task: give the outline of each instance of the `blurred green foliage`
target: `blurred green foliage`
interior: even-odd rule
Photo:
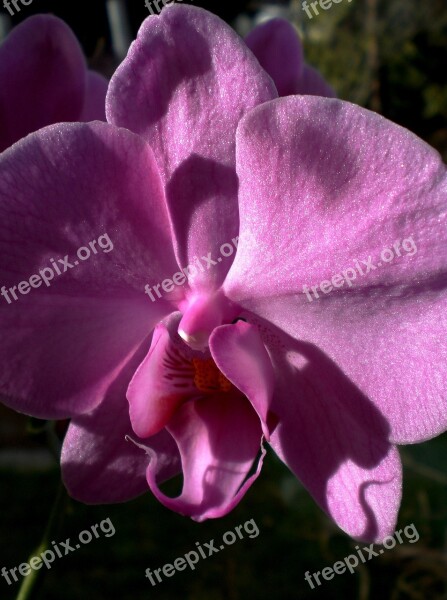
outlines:
[[[447,4],[445,0],[355,0],[350,3],[344,0],[325,11],[320,9],[320,14],[309,20],[301,9],[301,0],[295,0],[295,12],[303,37],[307,59],[323,73],[338,93],[339,97],[372,109],[414,132],[439,150],[447,161]]]

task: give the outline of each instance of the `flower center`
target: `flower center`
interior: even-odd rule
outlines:
[[[178,334],[190,348],[204,352],[207,348],[210,335],[215,328],[223,324],[231,323],[240,312],[240,308],[226,298],[223,292],[219,291],[210,293],[196,293],[184,302],[180,309],[184,313],[178,327]]]
[[[199,391],[204,392],[228,392],[233,388],[233,384],[220,372],[213,359],[203,359],[193,358],[191,362],[194,368],[194,383]]]

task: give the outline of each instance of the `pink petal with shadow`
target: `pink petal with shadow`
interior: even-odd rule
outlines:
[[[447,242],[447,175],[439,154],[408,131],[367,110],[342,101],[308,96],[279,99],[255,109],[242,121],[238,133],[238,171],[241,185],[240,198],[241,231],[238,251],[224,286],[227,297],[283,329],[294,339],[313,344],[325,353],[363,394],[372,401],[390,425],[389,439],[396,443],[410,443],[432,438],[447,429],[447,370],[447,270],[445,261]],[[332,285],[332,278],[349,268],[355,273],[350,287],[346,280]],[[333,289],[314,297],[309,288],[327,281]],[[370,256],[375,268],[360,275],[355,260],[369,261]],[[393,248],[394,259],[378,266],[383,248]]]
[[[116,375],[161,318],[172,311],[172,307],[163,297],[153,304],[144,293],[145,283],[153,284],[177,268],[172,249],[169,224],[160,180],[151,150],[142,140],[130,132],[97,122],[93,124],[59,124],[32,134],[0,155],[0,321],[2,332],[0,351],[0,392],[6,396],[5,403],[19,411],[46,418],[63,418],[81,414],[100,404]],[[18,292],[18,284],[29,281],[26,294]],[[86,261],[77,252],[80,247],[91,254]],[[29,286],[30,276],[37,275],[36,288]],[[63,266],[66,257],[71,267]],[[53,265],[59,265],[60,276]]]
[[[193,263],[195,259],[210,255],[216,262],[213,266],[199,271],[191,286],[197,288],[217,288],[228,270],[232,260],[217,261],[222,243],[231,243],[238,232],[238,182],[235,170],[235,134],[239,120],[250,109],[277,96],[276,87],[239,36],[219,18],[198,7],[173,5],[163,10],[160,16],[146,18],[126,58],[112,77],[107,97],[107,115],[109,122],[127,128],[143,137],[153,148],[166,188],[166,195],[175,235],[176,256],[181,267]]]

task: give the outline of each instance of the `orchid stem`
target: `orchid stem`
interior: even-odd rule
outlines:
[[[39,557],[44,551],[49,549],[50,544],[60,529],[65,513],[68,496],[62,483],[60,483],[56,498],[42,539],[39,545],[28,559],[28,564],[33,557]],[[23,580],[19,591],[16,600],[34,600],[37,598],[47,570],[42,563],[40,570],[31,569],[31,572]]]

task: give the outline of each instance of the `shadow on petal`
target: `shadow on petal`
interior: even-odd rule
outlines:
[[[304,484],[318,503],[351,536],[363,539],[379,539],[393,531],[401,494],[401,466],[397,450],[388,440],[390,429],[388,422],[370,400],[346,376],[329,357],[312,344],[295,340],[273,325],[260,323],[260,330],[270,354],[278,379],[271,411],[278,416],[279,423],[272,435],[271,445],[281,458]]]
[[[122,502],[132,499],[148,490],[145,473],[152,452],[157,453],[158,462],[156,473],[157,481],[161,482],[177,474],[180,463],[176,445],[169,434],[165,431],[144,440],[136,437],[131,426],[126,391],[130,379],[148,348],[148,339],[137,352],[109,387],[104,400],[95,410],[72,420],[64,441],[61,460],[63,481],[69,492],[75,499],[90,504]]]
[[[168,113],[173,97],[183,83],[192,82],[197,78],[213,70],[213,65],[208,42],[201,34],[197,32],[196,28],[185,21],[182,25],[184,31],[182,37],[170,35],[168,40],[163,33],[157,36],[152,33],[152,46],[156,46],[156,53],[155,58],[158,62],[156,66],[164,70],[169,66],[169,76],[161,77],[156,79],[157,87],[157,102],[150,105],[147,117],[147,126],[156,123]],[[148,50],[154,52],[153,47]],[[150,57],[154,59],[154,54]]]
[[[194,255],[207,254],[211,251],[213,258],[217,259],[218,249],[223,242],[228,243],[237,235],[239,228],[239,221],[237,201],[238,179],[234,168],[192,153],[175,171],[169,181],[166,194],[175,232],[179,264],[185,265],[192,262]],[[215,278],[220,274],[219,281],[220,283],[231,265],[232,260],[226,260],[214,265],[211,269],[204,266],[207,277]],[[222,232],[223,239],[216,239],[215,233]]]

